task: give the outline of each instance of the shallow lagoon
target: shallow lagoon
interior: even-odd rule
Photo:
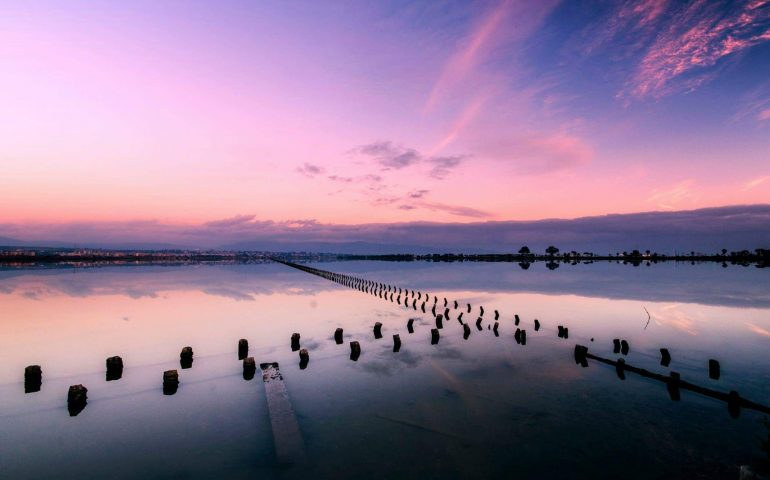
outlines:
[[[601,263],[547,269],[541,262],[525,270],[510,263],[332,262],[312,266],[418,290],[461,303],[442,330],[439,345],[429,344],[433,317],[277,264],[114,267],[0,271],[0,470],[6,478],[292,478],[296,477],[457,478],[499,476],[527,478],[657,478],[668,477],[737,478],[739,466],[761,457],[760,440],[768,434],[758,413],[744,409],[738,419],[729,417],[725,403],[682,390],[681,401],[672,403],[663,384],[631,374],[619,381],[613,368],[594,362],[582,369],[573,360],[574,344],[584,344],[596,355],[614,359],[612,338],[623,338],[631,343],[627,363],[660,373],[679,372],[684,380],[725,392],[733,390],[758,403],[770,405],[770,279],[768,270],[733,266],[665,264],[648,267]],[[265,392],[260,377],[245,382],[237,352],[237,339],[247,338],[256,362],[279,361],[304,440],[308,461],[290,468],[276,465]],[[474,328],[466,341],[456,317],[471,302],[474,322],[481,304],[486,308],[484,327],[491,323],[494,309],[500,310],[500,336]],[[174,396],[162,395],[162,371],[179,367],[179,351],[188,344],[196,351],[192,369],[180,370],[180,388]],[[77,417],[67,415],[67,387],[80,382],[88,387],[88,405]],[[24,394],[23,369],[32,363],[43,366],[42,391]],[[358,362],[350,361],[348,344],[336,345],[331,336],[338,326],[363,346]],[[122,356],[126,367],[120,381],[105,382],[104,360],[113,354]],[[292,332],[300,332],[311,359],[303,371],[288,344]],[[528,332],[526,347],[513,341],[515,312]],[[708,379],[708,358],[721,361],[721,379]],[[672,351],[670,370],[659,365],[661,346]],[[371,327],[382,321],[384,338],[375,341]],[[569,326],[568,340],[556,337],[557,325]],[[401,352],[392,352],[393,333],[401,334]],[[419,318],[411,335],[405,328],[409,317]],[[531,329],[534,317],[543,324],[539,333]]]

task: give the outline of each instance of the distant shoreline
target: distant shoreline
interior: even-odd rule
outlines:
[[[543,262],[552,270],[562,264],[609,262],[637,265],[668,262],[689,263],[712,263],[740,265],[755,265],[761,268],[770,266],[770,250],[756,249],[753,253],[746,250],[721,254],[699,254],[695,253],[671,255],[635,251],[620,253],[616,255],[598,255],[590,253],[567,252],[552,254],[451,254],[389,254],[369,255],[301,252],[210,252],[184,251],[78,251],[14,249],[0,250],[0,265],[7,267],[43,265],[61,265],[80,266],[149,264],[176,265],[210,263],[227,264],[266,263],[273,258],[303,262],[352,261],[358,260],[404,262],[500,262],[517,263],[525,269],[531,264]]]

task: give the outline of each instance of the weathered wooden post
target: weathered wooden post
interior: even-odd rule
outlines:
[[[495,309],[494,312],[494,318],[496,321],[499,320],[499,314],[498,310]]]
[[[621,354],[625,356],[628,355],[629,351],[629,346],[628,342],[624,339],[622,340],[621,341]]]
[[[670,372],[670,375],[668,379],[666,384],[669,395],[672,401],[680,401],[680,391],[679,387],[680,383],[680,374],[676,372]]]
[[[574,354],[575,363],[580,365],[584,368],[588,367],[587,356],[588,351],[587,347],[580,345],[575,345]]]
[[[564,327],[560,325],[556,328],[558,328],[558,331],[557,336],[560,338],[564,338]]]
[[[192,367],[193,359],[193,352],[192,347],[187,346],[182,349],[180,356],[180,365],[182,369],[188,369]]]
[[[468,339],[471,333],[471,330],[469,325],[467,324],[463,324],[463,337],[466,341]]]
[[[399,352],[399,351],[401,347],[401,342],[399,334],[394,334],[393,337],[393,341],[394,343],[393,348],[393,352]]]
[[[617,354],[620,353],[621,346],[620,345],[620,340],[616,338],[617,339],[613,339],[613,353]]]
[[[518,314],[515,314],[514,317],[515,322],[515,326],[518,326],[520,322],[520,318]]]
[[[660,349],[661,357],[660,365],[667,367],[669,366],[671,361],[671,357],[669,352],[667,348],[662,348]]]
[[[432,330],[431,328],[431,344],[434,345],[438,343],[440,338],[439,331],[437,328],[433,328]]]
[[[414,333],[414,329],[413,325],[414,321],[414,318],[410,318],[407,323],[407,329],[409,334],[410,334]]]
[[[256,369],[256,365],[254,357],[248,357],[243,360],[243,379],[249,381],[253,379],[255,375]]]
[[[442,329],[443,327],[443,316],[444,315],[440,314],[436,316],[435,320],[435,324],[437,329]]]
[[[729,415],[733,418],[738,418],[740,414],[741,399],[737,391],[733,390],[728,393],[727,401],[728,411]]]
[[[113,356],[106,359],[106,381],[118,380],[122,378],[123,366],[123,362],[121,357],[117,356]]]
[[[444,312],[444,316],[448,321],[450,317],[449,316],[449,308],[446,308]]]
[[[373,329],[375,339],[379,339],[382,338],[381,327],[382,329],[382,323],[380,322],[376,322]]]
[[[293,333],[291,336],[291,349],[292,351],[296,351],[300,349],[300,334],[298,333]]]
[[[87,406],[87,388],[80,384],[77,385],[73,385],[69,387],[67,401],[68,411],[71,416],[76,416]]]
[[[521,329],[519,328],[517,328],[514,335],[514,338],[517,344],[521,344]]]
[[[357,361],[360,356],[361,352],[361,350],[360,345],[358,341],[351,341],[350,344],[351,351],[350,358],[353,361]]]
[[[334,336],[335,341],[337,345],[339,345],[343,343],[343,329],[338,327],[335,331]]]
[[[616,372],[619,379],[624,380],[625,380],[625,376],[624,372],[625,368],[625,360],[621,358],[617,360],[616,365]]]
[[[526,330],[522,329],[521,332],[520,337],[521,345],[524,346],[526,345]]]
[[[483,306],[480,306],[480,315],[483,316],[484,314],[484,310]]]
[[[538,319],[534,319],[534,329],[535,331],[539,331],[540,327],[540,323]]]
[[[720,365],[718,361],[714,359],[709,359],[709,377],[714,380],[719,380],[720,376]]]
[[[424,301],[421,305],[421,309],[422,313],[425,313],[426,312],[425,307],[425,303]]]
[[[248,340],[246,339],[240,339],[238,343],[238,359],[241,360],[245,359],[248,355],[249,347]]]
[[[434,304],[431,310],[433,315],[435,316],[436,314],[436,305]]]
[[[476,326],[479,331],[483,330],[482,329],[481,322],[482,324],[482,317],[478,317],[475,323]]]
[[[467,313],[471,313],[472,307],[471,309],[471,305],[469,302],[467,305]]]
[[[454,302],[454,309],[457,309],[458,307],[458,303],[456,299]]]
[[[24,383],[25,393],[32,393],[40,391],[42,383],[42,368],[38,365],[32,365],[25,367],[24,376]]]
[[[299,352],[300,363],[299,364],[300,369],[304,370],[307,366],[309,362],[309,353],[307,349],[303,348]]]
[[[460,324],[463,324],[463,319],[462,321],[463,313],[464,312],[460,312],[457,318],[457,319]]]
[[[499,322],[495,321],[493,328],[493,332],[496,337],[500,336],[499,335],[498,330],[499,326]]]
[[[164,395],[172,395],[176,393],[179,385],[178,374],[177,370],[166,370],[163,375],[163,391]]]

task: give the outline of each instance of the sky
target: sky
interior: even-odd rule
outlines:
[[[0,236],[48,238],[67,229],[114,229],[151,224],[178,228],[237,224],[244,233],[267,222],[301,230],[307,225],[344,226],[414,222],[464,223],[564,219],[639,212],[663,212],[770,203],[770,0],[720,1],[576,1],[381,2],[252,1],[0,2]]]

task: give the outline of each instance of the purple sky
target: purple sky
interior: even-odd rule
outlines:
[[[265,224],[303,231],[311,224],[338,231],[371,224],[499,222],[770,203],[770,2],[766,0],[681,2],[665,0],[616,1],[477,1],[473,2],[45,2],[3,2],[0,85],[0,238],[98,241],[133,231],[127,242],[159,234],[156,226],[181,231],[234,222],[244,228],[234,242],[252,240]]]

